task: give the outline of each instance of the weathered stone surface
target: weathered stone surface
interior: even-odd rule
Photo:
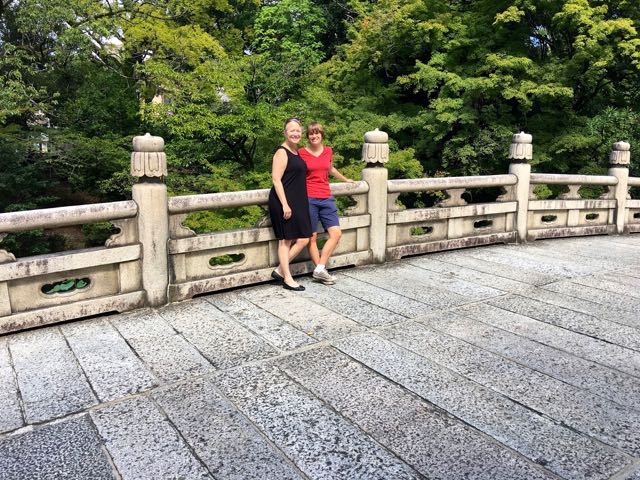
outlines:
[[[155,480],[163,478],[189,479],[212,478],[204,467],[193,455],[187,445],[153,403],[147,397],[139,397],[120,402],[91,412],[91,416],[123,480]]]
[[[500,444],[495,442],[404,389],[333,349],[315,349],[287,357],[277,363],[280,368],[370,435],[380,443],[428,478],[448,480],[459,479],[516,479],[553,478],[539,467]],[[375,405],[375,415],[371,410]]]
[[[392,324],[405,320],[405,317],[401,315],[364,301],[356,297],[322,284],[310,281],[302,281],[301,283],[305,285],[306,289],[301,295],[320,305],[337,313],[342,316],[355,321],[362,325],[369,327]]]
[[[295,292],[290,292],[278,286],[269,286],[258,289],[252,289],[242,292],[242,296],[261,308],[282,319],[315,339],[323,340],[341,337],[357,331],[363,330],[362,326],[355,322],[317,304],[299,295]]]
[[[482,322],[482,317],[469,318],[449,312],[445,315],[435,315],[417,319],[420,323],[512,360],[533,369],[628,407],[635,408],[640,404],[640,382],[634,377],[591,361],[585,360],[570,354],[489,325]]]
[[[573,279],[573,282],[606,291],[607,292],[612,292],[620,294],[637,302],[640,297],[640,292],[636,286],[626,284],[616,279],[602,275],[598,275],[596,276],[582,277]]]
[[[61,329],[92,386],[101,401],[110,401],[131,394],[146,390],[158,384],[152,373],[146,368],[120,335],[105,319],[96,319],[88,321],[63,325]]]
[[[364,334],[333,342],[339,349],[383,375],[403,386],[474,427],[486,433],[535,462],[565,478],[577,479],[592,478],[605,478],[615,467],[619,454],[586,437],[559,425],[531,410],[490,389],[484,387],[416,354],[374,335]]]
[[[594,302],[605,306],[605,307],[617,309],[634,313],[640,313],[640,305],[635,298],[609,291],[602,290],[598,288],[572,282],[573,281],[564,281],[546,284],[542,288],[547,290]]]
[[[167,321],[204,355],[216,368],[227,368],[247,361],[261,359],[277,354],[276,350],[244,327],[236,323],[228,316],[203,299],[197,299],[186,303],[174,304],[159,310],[159,314]]]
[[[525,295],[529,298],[584,314],[593,316],[611,323],[611,325],[616,324],[624,325],[629,327],[640,328],[640,318],[637,314],[608,305],[606,306],[592,301],[574,297],[561,292],[550,291],[544,288],[536,288],[531,290]]]
[[[13,368],[11,364],[7,341],[6,339],[0,337],[0,432],[5,432],[19,428],[24,424],[21,411],[19,394]]]
[[[525,316],[488,305],[480,304],[461,307],[460,312],[467,316],[481,318],[483,322],[561,350],[577,356],[618,370],[640,378],[640,356],[637,352],[607,342],[535,320]]]
[[[433,282],[424,283],[420,277],[411,278],[407,278],[406,273],[402,276],[403,268],[394,264],[376,267],[374,270],[372,267],[346,271],[345,275],[376,286],[383,289],[418,301],[425,304],[429,310],[438,309],[445,309],[471,302],[471,298],[459,294],[455,292],[439,288],[433,288]]]
[[[284,456],[275,448],[260,433],[229,401],[225,399],[210,381],[205,378],[160,390],[153,395],[156,400],[182,435],[216,478],[243,480],[269,478],[281,480],[302,478]]]
[[[433,257],[436,260],[449,263],[481,272],[533,285],[542,285],[557,280],[554,276],[540,273],[529,268],[517,268],[497,262],[475,257],[474,254],[477,250],[473,250],[460,252],[459,251],[434,254]]]
[[[175,381],[193,375],[200,375],[211,371],[215,368],[188,342],[169,325],[156,311],[144,310],[133,313],[112,318],[111,322],[118,330],[150,369],[163,381]]]
[[[66,415],[83,409],[97,403],[85,376],[68,346],[63,336],[57,328],[48,328],[19,334],[9,338],[9,345],[23,402],[27,424],[39,422]]]
[[[215,377],[215,381],[229,398],[308,476],[315,479],[356,478],[369,479],[395,479],[420,478],[419,474],[374,441],[362,431],[350,423],[274,367],[244,367],[228,372],[224,375]]]
[[[215,294],[205,297],[207,301],[222,311],[233,317],[236,321],[257,334],[271,345],[280,350],[289,350],[314,343],[317,341],[287,322],[253,304],[247,300],[240,297],[237,292]]]
[[[21,435],[0,440],[0,480],[36,480],[40,479],[56,480],[62,478],[72,480],[109,480],[117,478],[105,453],[102,449],[99,437],[87,416],[83,416],[44,426]]]
[[[393,328],[386,328],[380,332],[384,337],[469,379],[494,390],[517,402],[591,436],[633,455],[640,455],[640,413],[584,391],[551,377],[471,345],[463,341],[415,323],[409,323]],[[613,473],[628,462],[626,458],[611,451],[606,463],[612,469],[607,474]]]
[[[433,307],[410,298],[398,294],[377,286],[348,277],[344,275],[339,275],[338,282],[331,287],[340,291],[353,296],[367,302],[406,317],[411,318],[421,315],[433,310]]]
[[[579,275],[584,275],[598,272],[598,267],[589,265],[563,261],[559,259],[555,260],[547,257],[527,253],[520,249],[507,249],[494,247],[492,248],[474,250],[473,256],[477,258],[485,259],[508,266],[515,269],[525,268],[531,270],[539,272],[546,275],[552,275],[556,280],[559,277],[573,277]]]
[[[506,297],[490,300],[488,304],[575,332],[601,339],[614,344],[638,351],[640,350],[640,330],[609,321],[600,319],[593,316],[565,308],[521,296],[510,295]]]
[[[527,291],[531,289],[531,284],[518,281],[486,273],[469,268],[437,260],[431,255],[427,256],[415,257],[404,260],[407,263],[452,279],[461,279],[467,282],[471,282],[475,284],[493,288],[500,291],[514,293]]]

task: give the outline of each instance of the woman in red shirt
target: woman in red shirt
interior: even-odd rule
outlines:
[[[323,144],[324,130],[321,124],[317,122],[311,122],[307,128],[308,147],[299,148],[298,153],[307,165],[306,181],[312,229],[315,230],[319,221],[329,236],[320,253],[317,246],[317,232],[313,233],[308,246],[310,257],[316,266],[312,275],[314,279],[325,284],[335,284],[335,278],[326,271],[326,266],[342,235],[339,222],[335,200],[331,193],[328,177],[329,173],[343,182],[354,182],[343,175],[332,165],[332,148]]]

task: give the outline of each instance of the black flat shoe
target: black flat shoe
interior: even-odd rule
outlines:
[[[295,291],[304,291],[305,289],[306,288],[302,285],[298,285],[297,287],[293,287],[283,282],[282,285],[284,289]]]
[[[276,270],[274,270],[273,272],[272,270],[271,276],[273,279],[279,282],[283,282],[284,281],[284,277],[279,274],[278,274]]]

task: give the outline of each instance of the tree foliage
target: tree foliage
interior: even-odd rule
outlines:
[[[523,129],[534,135],[534,167],[537,171],[603,173],[611,142],[621,139],[640,146],[640,3],[628,0],[349,0],[340,3],[335,0],[129,0],[97,2],[89,0],[0,0],[0,211],[125,198],[131,190],[128,163],[131,136],[150,131],[165,137],[170,168],[168,185],[172,193],[181,194],[267,187],[272,150],[280,141],[283,117],[294,115],[323,122],[339,168],[356,178],[363,132],[377,127],[389,131],[392,154],[389,166],[392,177],[504,173],[510,134]],[[189,220],[196,229],[234,224],[229,213]],[[251,222],[260,212],[247,210],[236,215]],[[47,136],[47,152],[37,147]],[[634,161],[631,173],[640,172]]]

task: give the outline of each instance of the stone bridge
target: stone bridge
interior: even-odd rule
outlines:
[[[301,278],[308,289],[300,295],[270,283],[213,294],[167,306],[52,326],[0,336],[0,479],[287,479],[596,479],[639,480],[640,472],[640,237],[628,235],[541,241],[525,245],[492,246],[412,257],[378,266],[340,269],[335,286],[326,286]]]
[[[342,240],[330,266],[340,268],[336,285],[329,287],[303,280],[308,290],[294,294],[267,282],[276,262],[276,241],[267,221],[235,230],[197,234],[182,224],[195,212],[266,204],[267,190],[170,197],[162,180],[167,174],[163,139],[149,136],[134,138],[131,173],[139,179],[129,201],[0,214],[0,237],[27,230],[110,222],[118,230],[102,247],[20,258],[0,247],[0,480],[9,479],[317,479],[591,479],[640,480],[640,235],[640,177],[629,176],[630,144],[614,143],[607,176],[531,173],[532,136],[523,133],[512,136],[509,173],[483,176],[391,180],[387,179],[388,136],[375,130],[364,135],[362,182],[332,185],[334,196],[350,197],[351,206],[341,211]],[[291,269],[300,276],[310,271],[312,264],[303,257]],[[433,206],[409,201],[426,193],[441,199]],[[550,197],[537,197],[544,185]]]

